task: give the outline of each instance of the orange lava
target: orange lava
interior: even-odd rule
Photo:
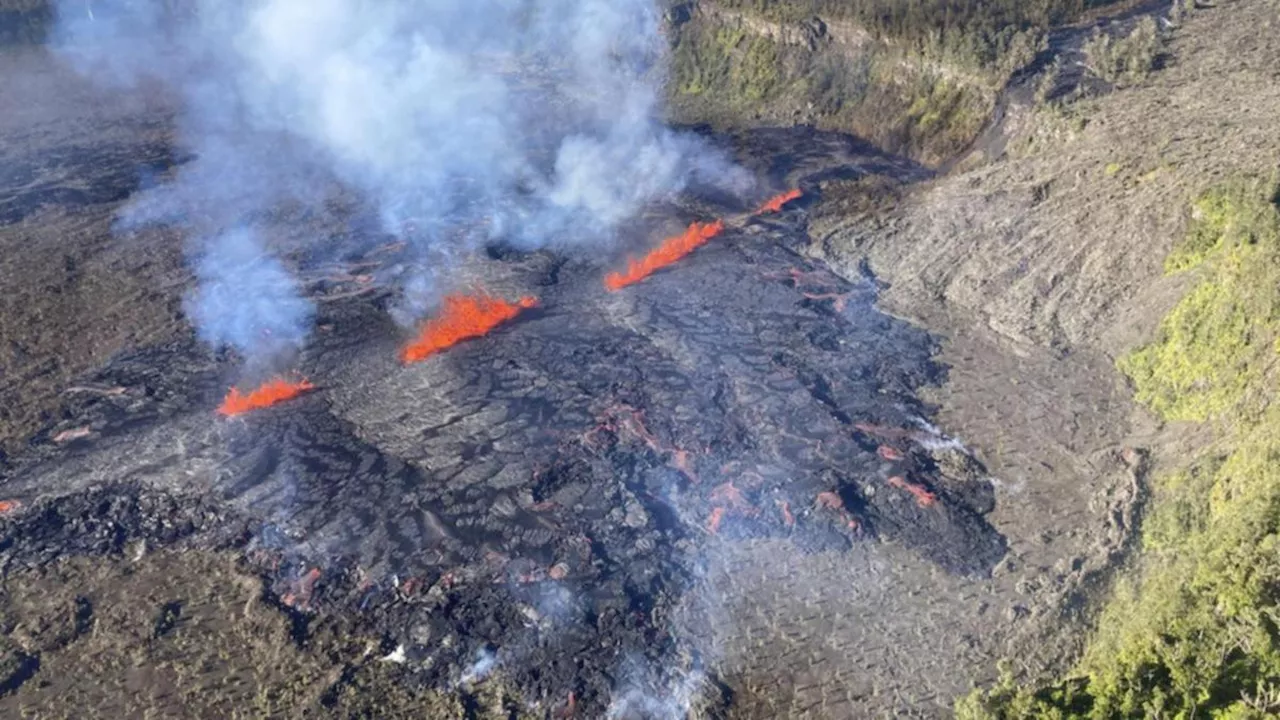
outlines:
[[[676,449],[672,453],[672,465],[687,477],[693,483],[698,483],[699,479],[693,467],[690,454],[688,451]]]
[[[22,504],[20,500],[0,500],[0,515],[8,514],[20,508]]]
[[[855,531],[860,529],[860,522],[847,511],[842,500],[839,495],[834,492],[819,492],[815,499],[817,506],[833,510],[839,513],[848,528]]]
[[[725,514],[725,509],[722,507],[714,507],[711,512],[707,522],[707,530],[714,535],[717,532]]]
[[[622,405],[606,408],[602,421],[584,434],[583,439],[589,444],[599,447],[601,434],[606,431],[618,434],[628,433],[641,440],[653,451],[660,454],[670,453],[671,458],[669,464],[682,473],[694,484],[700,483],[693,464],[692,455],[689,451],[676,448],[669,449],[646,427],[642,411]]]
[[[795,525],[795,520],[794,516],[790,510],[789,502],[782,500],[778,500],[777,503],[782,513],[785,525],[789,527]]]
[[[882,458],[889,461],[898,461],[903,459],[903,455],[899,450],[887,445],[880,445],[877,449],[878,455]]]
[[[799,189],[792,189],[771,198],[761,205],[755,214],[759,215],[767,213],[780,211],[785,204],[790,201],[801,197],[802,193]]]
[[[576,710],[576,701],[574,692],[570,690],[565,706],[556,711],[553,716],[559,720],[565,720],[574,717]]]
[[[847,294],[835,293],[806,293],[801,293],[805,298],[816,301],[828,300],[832,301],[833,307],[837,312],[844,312],[847,304]]]
[[[304,609],[308,607],[315,583],[321,578],[321,571],[317,568],[312,568],[304,577],[297,581],[297,592],[287,592],[280,598],[282,605]]]
[[[59,433],[52,438],[53,442],[60,444],[66,442],[91,436],[92,432],[88,426],[83,427],[66,430]]]
[[[905,490],[914,496],[918,505],[923,508],[933,505],[936,500],[936,496],[921,486],[907,481],[903,478],[899,476],[894,476],[889,478],[887,482],[890,486]]]
[[[749,513],[754,509],[739,489],[735,487],[732,481],[728,481],[715,487],[709,495],[709,500],[712,504],[721,506],[731,510]]]
[[[626,272],[609,272],[604,281],[605,287],[610,291],[615,291],[642,280],[658,270],[679,260],[720,233],[724,227],[722,219],[711,223],[692,223],[686,231],[681,235],[668,238],[657,248],[640,260],[630,259]]]
[[[514,318],[523,310],[537,306],[537,298],[524,297],[513,303],[482,293],[475,295],[450,295],[444,298],[440,313],[424,323],[416,340],[403,349],[401,359],[406,363],[417,362],[465,340],[483,336],[499,325]]]
[[[819,492],[815,499],[818,506],[831,509],[844,511],[844,505],[842,500],[835,492]]]
[[[237,388],[233,387],[217,410],[221,415],[232,416],[269,406],[296,397],[306,391],[314,389],[313,385],[304,379],[292,383],[278,376],[245,395]]]

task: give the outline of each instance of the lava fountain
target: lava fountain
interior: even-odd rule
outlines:
[[[484,336],[496,327],[514,318],[523,310],[538,306],[537,298],[525,296],[513,303],[481,292],[475,295],[450,295],[445,297],[439,315],[426,321],[421,327],[418,337],[401,351],[401,358],[406,364],[421,361],[464,340]]]
[[[604,280],[605,287],[612,292],[640,281],[662,268],[672,264],[679,260],[720,233],[724,227],[723,221],[717,220],[711,223],[693,222],[683,234],[668,238],[657,248],[639,260],[630,259],[626,271],[609,273]]]

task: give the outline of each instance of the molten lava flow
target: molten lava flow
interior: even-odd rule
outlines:
[[[827,491],[818,493],[815,499],[818,506],[825,508],[842,511],[844,510],[844,505],[842,499],[834,492]]]
[[[936,500],[936,496],[920,485],[910,482],[899,476],[893,476],[888,479],[887,483],[893,487],[905,490],[914,496],[918,506],[923,508],[928,507],[934,504]]]
[[[795,522],[795,518],[790,509],[789,502],[784,500],[777,500],[776,502],[782,514],[785,525],[789,527],[794,526]]]
[[[887,445],[880,445],[877,449],[878,455],[882,458],[889,461],[899,461],[904,458],[903,454],[897,449]]]
[[[761,205],[755,214],[760,215],[767,213],[780,211],[785,204],[790,201],[801,197],[802,193],[799,189],[792,189],[771,198]]]
[[[700,482],[692,463],[690,453],[685,450],[675,449],[672,453],[672,465],[683,474],[692,482],[696,484]]]
[[[706,526],[709,533],[716,534],[723,520],[726,510],[722,507],[714,507],[709,515]]]
[[[87,437],[92,434],[91,428],[87,426],[66,430],[59,433],[52,438],[53,442],[60,444],[66,442]]]
[[[836,312],[843,313],[847,304],[848,294],[840,293],[810,293],[806,292],[801,295],[810,300],[817,301],[830,300]]]
[[[255,409],[264,408],[295,397],[315,387],[305,379],[293,383],[278,377],[243,395],[238,388],[232,388],[218,409],[219,414],[230,416],[238,415]]]
[[[679,260],[720,233],[724,227],[722,219],[708,224],[695,222],[681,235],[668,238],[656,249],[638,261],[631,259],[625,272],[614,272],[607,275],[604,281],[606,288],[611,291],[615,291],[644,279],[656,271]]]
[[[596,449],[603,449],[609,441],[605,433],[611,433],[620,439],[625,433],[633,436],[645,443],[654,453],[665,454],[669,453],[671,457],[669,464],[682,473],[693,483],[699,483],[691,452],[677,448],[668,449],[645,425],[643,412],[622,404],[606,408],[602,421],[582,435],[583,441]]]
[[[834,510],[839,514],[850,530],[859,530],[861,525],[857,518],[853,517],[846,509],[843,501],[837,493],[828,491],[818,493],[815,500],[818,507]]]
[[[712,504],[722,506],[729,510],[751,513],[754,509],[739,489],[735,487],[731,480],[715,487],[709,496],[709,500]]]
[[[499,325],[517,316],[522,309],[535,307],[538,301],[532,297],[524,297],[513,303],[482,293],[475,295],[451,295],[444,298],[440,314],[424,323],[417,339],[405,348],[400,355],[405,363],[417,362],[467,339],[483,336]]]
[[[310,600],[316,583],[320,578],[322,574],[318,568],[312,568],[305,576],[296,582],[297,592],[289,591],[283,594],[280,598],[281,603],[287,607],[305,609],[309,606]]]
[[[13,500],[0,500],[0,515],[8,514],[15,511],[21,507],[22,505],[21,501],[15,499]]]

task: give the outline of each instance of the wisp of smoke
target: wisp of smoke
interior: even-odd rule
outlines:
[[[653,0],[441,0],[430,3],[365,0],[142,0],[116,3],[58,0],[61,19],[56,46],[85,73],[114,85],[154,76],[183,97],[182,137],[198,158],[184,166],[170,186],[137,201],[125,222],[179,222],[209,239],[199,264],[202,284],[227,281],[219,253],[246,253],[247,235],[223,235],[289,200],[323,213],[323,178],[329,178],[373,201],[388,232],[405,232],[433,262],[460,256],[497,236],[522,246],[579,245],[605,241],[642,206],[698,182],[742,193],[749,188],[750,177],[692,135],[671,131],[660,122],[664,45]],[[309,317],[286,275],[257,250],[250,253],[267,268],[232,291],[202,287],[188,307],[204,338],[257,350],[250,336],[259,328],[293,332]],[[316,245],[336,253],[328,238],[316,238]]]
[[[682,720],[689,717],[707,681],[706,676],[698,669],[683,669],[671,667],[656,668],[642,659],[630,658],[623,666],[619,685],[616,689],[607,710],[607,720]]]
[[[196,262],[197,289],[188,296],[185,307],[201,338],[213,346],[231,345],[252,358],[284,349],[301,347],[314,311],[312,304],[300,296],[293,280],[277,259],[265,254],[253,231],[238,229],[221,235],[211,240]]]
[[[487,677],[497,665],[498,658],[489,648],[482,648],[477,654],[476,660],[471,665],[463,674],[457,683],[461,685],[470,685],[481,681]]]

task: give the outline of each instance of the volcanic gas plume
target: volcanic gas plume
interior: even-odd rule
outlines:
[[[752,176],[696,134],[667,128],[659,120],[667,49],[660,4],[649,0],[438,0],[427,4],[386,0],[139,0],[87,3],[82,0],[49,0],[57,8],[54,50],[85,75],[111,88],[159,80],[183,103],[176,129],[192,156],[123,209],[118,227],[127,231],[145,224],[179,225],[189,234],[199,284],[185,307],[201,338],[215,346],[232,345],[253,362],[267,363],[305,343],[316,313],[311,301],[276,258],[278,252],[322,262],[342,258],[360,241],[343,237],[255,238],[258,222],[283,205],[304,207],[319,223],[347,221],[334,198],[349,192],[365,199],[381,227],[423,255],[460,260],[495,238],[530,249],[554,243],[599,246],[650,202],[670,197],[694,181],[740,195],[751,190]],[[381,284],[429,285],[424,271],[380,277]],[[248,228],[225,239],[222,228]]]
[[[630,259],[625,272],[613,272],[607,275],[604,281],[606,288],[611,291],[616,291],[626,286],[639,282],[656,271],[679,260],[720,233],[724,226],[722,219],[711,223],[693,222],[683,234],[666,239],[658,248],[652,251],[640,260]]]
[[[771,198],[762,204],[757,210],[755,214],[760,215],[768,213],[780,211],[785,204],[802,196],[802,192],[798,189],[792,189]]]
[[[538,303],[536,298],[526,296],[513,303],[481,292],[475,295],[450,295],[444,298],[440,314],[424,323],[416,340],[404,348],[401,354],[402,360],[407,363],[417,362],[467,339],[483,336],[499,325],[514,318],[524,309],[535,307]]]
[[[292,382],[280,377],[276,377],[246,394],[235,387],[231,389],[218,409],[219,413],[226,416],[235,416],[257,409],[264,408],[295,397],[315,387],[305,379]]]

